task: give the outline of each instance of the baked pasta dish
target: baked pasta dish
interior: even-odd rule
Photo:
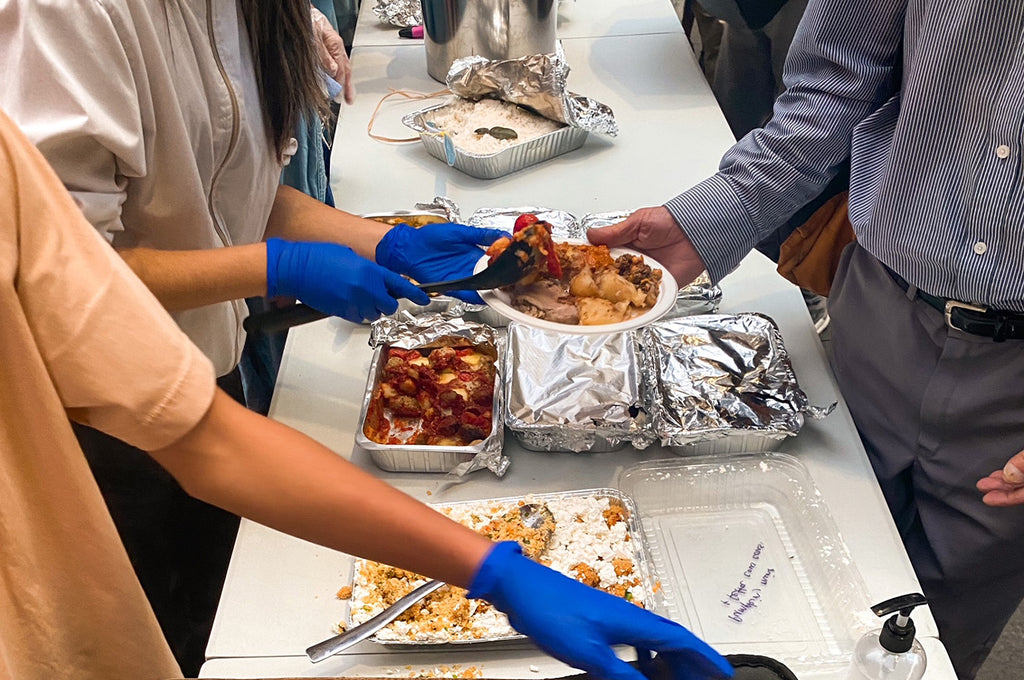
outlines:
[[[540,221],[534,215],[522,215],[516,222],[513,237],[499,239],[487,251],[491,261],[515,240],[528,242],[535,255],[531,274],[516,284],[503,289],[510,295],[510,305],[516,310],[551,322],[578,325],[597,325],[617,323],[631,319],[651,309],[657,302],[661,287],[662,270],[649,267],[640,255],[625,254],[614,258],[606,245],[556,243],[551,239],[550,224]]]
[[[518,506],[535,501],[529,497],[516,501],[472,501],[434,509],[496,541],[516,540],[523,546],[524,554],[579,581],[616,595],[643,607],[650,596],[639,563],[642,555],[631,534],[628,510],[617,497],[586,494],[543,501],[553,517],[554,527],[527,528],[519,515]],[[465,590],[446,584],[376,634],[373,639],[382,642],[407,643],[439,643],[495,640],[519,636],[503,614],[484,601],[467,599]],[[429,579],[420,575],[368,560],[356,560],[351,591],[345,590],[344,596],[350,597],[350,625],[357,625],[371,618]]]
[[[369,440],[382,444],[469,446],[486,438],[492,430],[496,351],[490,347],[456,346],[442,346],[416,349],[386,348],[379,379],[370,399],[364,424],[364,434]]]

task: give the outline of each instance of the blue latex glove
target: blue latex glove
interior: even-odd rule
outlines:
[[[478,228],[454,223],[435,223],[416,228],[400,223],[387,232],[377,246],[375,256],[377,263],[394,271],[411,277],[420,283],[432,283],[460,279],[471,275],[476,264],[484,254],[481,246],[486,247],[507,233],[499,230]],[[483,301],[475,291],[460,291],[450,294],[465,301],[479,304]]]
[[[407,298],[420,306],[429,303],[429,296],[403,277],[358,255],[349,248],[335,243],[317,242],[292,242],[279,239],[267,239],[267,275],[268,297],[282,295],[296,298],[322,312],[342,317],[355,323],[377,319],[380,315],[394,313],[398,307],[397,298]]]
[[[697,680],[732,677],[733,671],[729,662],[684,627],[617,597],[585,585],[523,556],[517,543],[504,542],[498,544],[487,556],[471,583],[468,597],[485,599],[507,615],[514,628],[529,637],[546,652],[568,664],[608,680],[646,680],[641,673],[616,656],[611,645],[628,644],[643,650],[653,650],[672,669],[674,680]]]

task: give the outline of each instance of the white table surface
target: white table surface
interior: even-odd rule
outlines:
[[[556,35],[559,39],[624,35],[643,35],[659,33],[677,33],[681,31],[681,25],[670,2],[662,0],[560,0]],[[423,49],[422,40],[405,39],[398,36],[399,27],[381,22],[373,12],[376,2],[372,0],[363,0],[352,42],[353,47],[417,44]]]
[[[440,86],[428,76],[421,45],[362,47],[353,49],[353,71],[358,92],[356,104],[343,107],[332,156],[332,187],[338,205],[351,212],[366,213],[412,208],[414,204],[444,194],[461,205],[464,216],[478,208],[528,204],[558,208],[578,215],[658,204],[715,171],[721,154],[734,140],[684,38],[680,33],[563,40],[570,70],[568,88],[612,107],[621,132],[614,139],[592,134],[580,149],[512,174],[492,180],[475,179],[430,156],[419,141],[407,144],[387,144],[368,137],[366,127],[379,100],[390,88],[429,93]],[[440,101],[411,101],[394,98],[384,101],[373,127],[374,134],[391,138],[416,136],[400,122],[403,115]]]
[[[359,677],[385,669],[385,677],[406,678],[415,673],[428,674],[438,667],[452,664],[446,656],[434,654],[417,660],[417,664],[410,668],[405,665],[388,665],[389,661],[387,657],[337,656],[313,665],[304,657],[262,657],[214,659],[203,664],[200,677],[204,678],[305,677]],[[927,658],[927,668],[923,680],[953,680],[955,675],[947,654],[939,641],[931,638],[923,638],[922,642]],[[518,673],[507,677],[519,679],[537,674],[519,667]],[[503,676],[489,674],[487,678],[499,678]]]
[[[567,210],[577,215],[657,204],[713,172],[732,138],[681,33],[570,39],[563,41],[573,70],[569,87],[612,106],[623,132],[612,140],[591,136],[581,149],[495,181],[470,178],[431,157],[418,145],[383,144],[368,137],[365,128],[378,99],[392,87],[429,91],[436,86],[426,73],[422,45],[364,46],[353,50],[353,69],[359,94],[356,104],[344,108],[334,145],[331,180],[339,207],[358,213],[406,209],[440,194],[457,201],[466,216],[478,207],[532,205]],[[439,657],[430,651],[382,653],[382,648],[366,641],[315,667],[302,656],[306,647],[330,635],[332,625],[344,617],[345,606],[334,594],[348,577],[352,558],[243,520],[207,651],[204,676],[339,675],[382,675],[411,666],[460,663],[482,667],[485,677],[523,677],[525,666],[539,669],[529,677],[551,677],[568,673],[568,668],[521,644],[462,648]],[[384,473],[353,442],[371,356],[366,330],[334,318],[291,329],[270,416],[302,431],[425,503],[612,486],[620,470],[634,463],[673,455],[659,447],[584,456],[527,452],[510,439],[505,446],[513,465],[502,480],[483,470],[463,484],[443,488],[438,475]],[[811,421],[780,449],[801,459],[823,497],[866,587],[866,605],[920,590],[797,289],[777,275],[768,259],[754,252],[723,283],[722,312],[760,311],[772,317],[780,327],[800,384],[814,405],[840,401],[836,411],[822,421]],[[423,105],[406,103],[382,107],[376,132],[402,136],[401,113]],[[930,640],[934,659],[928,679],[955,678],[937,642]],[[927,608],[915,612],[914,618],[923,639],[938,635]]]

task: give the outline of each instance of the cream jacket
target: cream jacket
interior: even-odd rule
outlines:
[[[201,249],[253,243],[262,239],[281,169],[265,134],[247,35],[235,3],[228,0],[0,0],[0,103],[45,156],[72,194],[80,201],[87,219],[117,248],[145,247],[173,250]],[[243,300],[173,314],[179,325],[213,362],[219,376],[231,370],[238,363],[244,338],[241,323],[246,313]]]

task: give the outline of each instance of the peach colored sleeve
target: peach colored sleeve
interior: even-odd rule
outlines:
[[[147,450],[168,446],[192,429],[209,409],[216,385],[211,364],[177,326],[164,309],[82,215],[52,170],[6,115],[0,112],[0,237],[1,257],[16,257],[15,285],[26,325],[70,417]]]

